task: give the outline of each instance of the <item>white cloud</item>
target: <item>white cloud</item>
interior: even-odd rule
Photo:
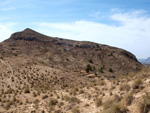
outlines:
[[[14,7],[6,7],[8,8],[4,8],[0,9],[0,10],[5,11],[14,10],[16,8]]]
[[[0,42],[4,41],[4,40],[9,38],[10,36],[14,31],[12,29],[13,26],[17,24],[15,23],[8,23],[4,24],[0,23]]]
[[[33,23],[37,25],[37,30],[48,35],[53,36],[61,37],[76,40],[86,40],[110,45],[115,46],[126,49],[132,52],[137,55],[137,57],[141,58],[144,57],[148,57],[148,53],[150,53],[150,45],[149,47],[150,39],[150,17],[146,15],[146,12],[142,10],[138,11],[132,11],[125,13],[121,13],[121,12],[114,14],[110,16],[111,20],[116,21],[120,23],[120,26],[112,26],[112,25],[95,22],[87,21],[78,21],[70,23]]]
[[[11,3],[15,0],[5,0],[1,2],[1,5],[6,5]]]

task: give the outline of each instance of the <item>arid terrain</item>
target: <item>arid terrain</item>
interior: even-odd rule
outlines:
[[[28,28],[23,31],[12,34],[11,37],[0,44],[0,112],[3,113],[150,113],[150,68],[146,67],[139,63],[133,54],[125,50],[118,48],[96,43],[83,41],[75,41],[46,36]]]

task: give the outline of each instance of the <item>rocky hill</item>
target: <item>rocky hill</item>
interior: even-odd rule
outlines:
[[[77,41],[62,39],[55,37],[49,37],[32,30],[28,28],[23,31],[12,34],[10,38],[1,43],[0,44],[0,96],[1,94],[0,103],[0,112],[12,112],[17,113],[24,112],[33,113],[38,111],[43,113],[52,112],[60,113],[65,112],[72,112],[77,113],[80,111],[87,113],[94,108],[92,112],[97,113],[97,109],[101,110],[100,106],[94,104],[96,97],[94,96],[99,94],[98,99],[101,94],[105,98],[105,94],[100,92],[103,91],[103,88],[110,87],[112,82],[118,80],[117,83],[119,83],[120,77],[129,75],[133,73],[141,71],[143,67],[143,65],[139,63],[134,55],[127,51],[118,48],[91,42],[81,41]],[[100,87],[98,94],[97,93],[96,87]],[[91,98],[87,95],[91,95],[92,91],[94,91]],[[118,86],[114,93],[122,94],[117,92]],[[82,107],[82,111],[77,109]],[[82,105],[79,107],[79,103]],[[76,96],[74,95],[79,94]]]
[[[136,71],[140,70],[142,66],[137,60],[134,55],[122,49],[117,48],[105,45],[89,42],[83,42],[68,40],[57,38],[49,37],[41,34],[30,29],[26,29],[23,31],[12,34],[10,38],[2,43],[1,42],[0,54],[1,52],[1,57],[5,59],[7,58],[14,59],[10,62],[11,66],[16,68],[16,66],[21,65],[25,65],[32,64],[32,62],[39,64],[42,64],[57,69],[69,71],[82,71],[86,69],[88,64],[92,68],[86,71],[90,72],[88,73],[101,74],[102,71],[104,73],[101,75],[112,75],[116,74],[117,75],[126,74],[132,71]],[[113,73],[108,72],[111,70]],[[17,60],[20,58],[21,61]]]

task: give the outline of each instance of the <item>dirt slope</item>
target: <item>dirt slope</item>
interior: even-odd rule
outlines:
[[[64,112],[71,113],[69,112],[77,113],[81,112],[86,113],[91,112],[95,113],[100,112],[105,108],[100,106],[97,100],[102,99],[102,102],[105,102],[105,98],[108,98],[117,94],[121,97],[125,91],[118,90],[120,86],[120,82],[118,81],[124,82],[122,81],[129,82],[125,78],[121,79],[122,75],[129,77],[129,73],[133,72],[137,72],[142,71],[143,65],[139,63],[134,55],[129,52],[122,49],[95,43],[82,41],[84,42],[69,40],[46,36],[28,28],[23,31],[12,34],[10,38],[1,43],[0,44],[0,96],[1,94],[0,103],[0,112],[29,113],[53,113],[60,113]],[[128,79],[132,81],[132,78]],[[111,88],[115,87],[114,90]],[[132,108],[128,108],[129,110]]]

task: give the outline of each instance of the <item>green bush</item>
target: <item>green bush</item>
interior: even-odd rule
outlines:
[[[89,73],[87,72],[92,71],[92,69],[91,65],[88,64],[86,68],[86,72]]]
[[[105,73],[103,71],[104,67],[102,67],[98,70],[102,73]]]
[[[113,72],[112,68],[109,68],[109,72]]]
[[[93,63],[92,58],[91,60],[90,58],[89,63]]]

